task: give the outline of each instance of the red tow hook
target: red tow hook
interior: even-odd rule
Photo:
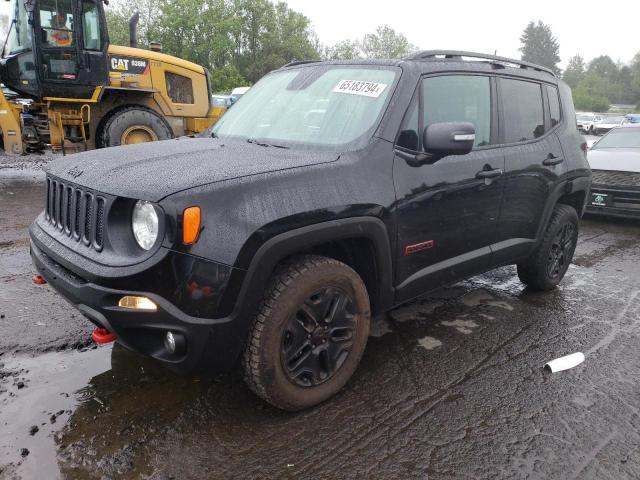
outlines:
[[[116,340],[116,336],[108,330],[104,328],[96,328],[92,333],[92,340],[98,344],[104,344],[112,342]]]
[[[47,284],[47,282],[43,276],[38,274],[36,276],[35,274],[32,278],[33,283],[37,285],[42,285]]]

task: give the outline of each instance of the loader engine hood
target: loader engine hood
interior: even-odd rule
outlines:
[[[48,173],[63,180],[101,192],[119,196],[156,202],[171,194],[187,189],[231,179],[331,162],[340,157],[336,152],[313,152],[262,146],[245,142],[206,138],[182,138],[180,139],[108,148],[75,154],[55,160],[48,168]]]

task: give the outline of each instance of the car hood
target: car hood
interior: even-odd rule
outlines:
[[[245,142],[206,138],[181,138],[172,140],[107,148],[72,155],[55,160],[49,166],[48,173],[63,180],[90,188],[108,194],[157,202],[164,197],[186,189],[231,179],[331,162],[340,158],[337,152],[312,152],[261,146]]]
[[[588,160],[592,170],[605,170],[631,172],[640,172],[640,149],[595,149],[588,152]]]

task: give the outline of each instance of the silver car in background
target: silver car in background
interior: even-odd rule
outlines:
[[[592,172],[592,185],[587,204],[587,213],[629,218],[640,218],[640,124],[627,124],[614,129],[595,143],[588,153],[588,159]]]
[[[605,117],[595,123],[592,128],[593,134],[598,135],[603,135],[613,129],[625,123],[626,119],[624,116],[612,116],[610,117]]]

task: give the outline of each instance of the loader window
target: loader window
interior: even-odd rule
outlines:
[[[46,47],[57,48],[74,46],[75,39],[73,33],[74,23],[74,19],[71,0],[42,0],[40,4],[40,10],[41,41]]]
[[[28,23],[27,12],[22,3],[20,2],[16,2],[12,20],[9,26],[10,32],[7,40],[6,51],[9,55],[17,54],[23,51],[31,49],[31,29]]]
[[[194,100],[192,80],[190,78],[170,72],[165,72],[167,93],[168,95],[174,103],[189,104],[193,104]]]
[[[102,51],[101,31],[100,18],[97,5],[92,1],[85,0],[82,4],[82,19],[84,42],[84,48],[88,50]]]

